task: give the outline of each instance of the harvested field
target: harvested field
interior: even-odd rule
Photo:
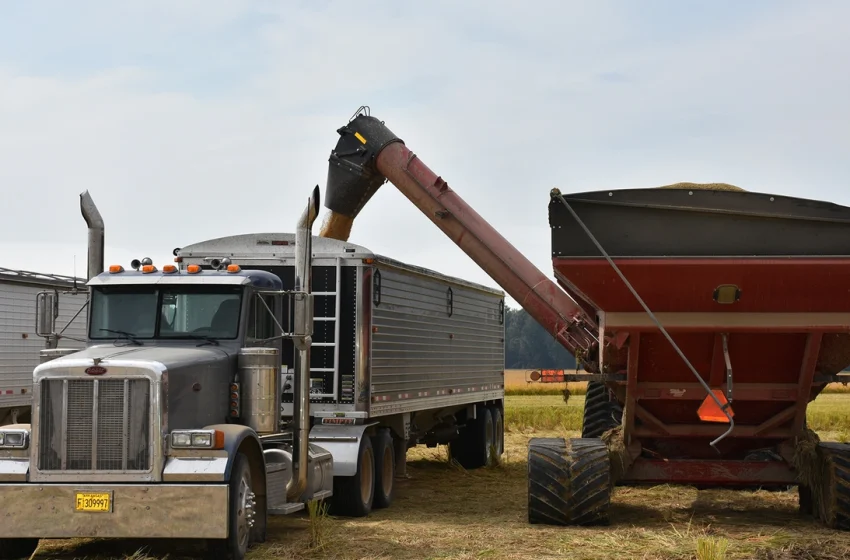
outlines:
[[[689,487],[617,488],[614,493],[611,526],[591,528],[530,526],[526,520],[526,446],[529,438],[540,436],[577,437],[583,397],[578,396],[565,404],[560,396],[512,396],[507,399],[506,455],[500,467],[468,472],[447,462],[445,448],[410,450],[409,479],[400,482],[395,503],[388,509],[374,512],[368,519],[325,519],[319,526],[320,547],[310,548],[311,533],[308,515],[272,519],[268,542],[254,548],[248,557],[257,560],[308,558],[317,559],[511,558],[522,559],[554,558],[601,559],[626,558],[659,559],[746,558],[785,560],[850,557],[850,534],[827,530],[812,520],[798,515],[796,490],[779,492],[757,491],[698,490]],[[44,541],[34,558],[84,558],[95,560],[110,558],[159,559],[203,558],[203,549],[192,543],[78,540],[74,541]],[[810,408],[809,423],[825,439],[839,439],[850,431],[850,394],[823,394]],[[726,550],[725,555],[701,553],[712,547]]]

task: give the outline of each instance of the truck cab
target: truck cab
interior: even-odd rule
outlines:
[[[309,441],[309,369],[312,326],[312,297],[309,291],[311,227],[319,208],[317,188],[298,224],[298,278],[295,289],[283,290],[280,278],[273,273],[231,265],[215,270],[167,265],[160,268],[148,259],[131,263],[131,271],[116,264],[88,279],[87,347],[79,351],[69,350],[37,366],[33,373],[32,422],[0,427],[0,500],[4,505],[4,519],[0,526],[0,559],[31,555],[41,538],[111,537],[205,539],[212,557],[242,560],[252,542],[264,541],[267,515],[284,515],[304,509],[306,503],[333,495],[333,459],[329,452]],[[295,390],[298,405],[284,427],[281,415],[281,346],[283,339],[294,340],[296,365]],[[37,314],[50,317],[52,310],[44,307]]]

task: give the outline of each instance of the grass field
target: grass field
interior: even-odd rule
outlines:
[[[559,395],[509,395],[506,400],[506,453],[499,467],[468,472],[448,462],[445,448],[419,448],[409,451],[409,479],[398,482],[396,500],[390,509],[377,511],[366,519],[323,519],[312,527],[320,532],[319,546],[315,546],[309,515],[272,518],[268,543],[254,547],[248,557],[257,560],[309,558],[314,559],[471,559],[475,558],[676,559],[712,560],[746,558],[765,560],[837,559],[850,557],[850,534],[833,531],[797,514],[797,490],[779,492],[706,490],[665,485],[651,488],[616,488],[612,500],[611,523],[608,527],[591,528],[530,526],[526,518],[526,446],[530,437],[549,436],[577,437],[580,428],[583,396],[575,393],[566,404]],[[203,549],[192,543],[78,540],[74,541],[44,541],[34,558],[111,558],[160,559],[203,558]],[[820,396],[809,408],[809,423],[825,439],[845,441],[850,433],[850,394],[832,393]]]

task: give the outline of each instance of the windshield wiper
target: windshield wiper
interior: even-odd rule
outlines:
[[[211,344],[216,346],[220,346],[220,342],[216,339],[212,337],[203,335],[187,334],[176,338],[184,338],[192,340],[200,340],[205,341],[196,346],[201,346],[207,344]]]
[[[136,339],[134,334],[126,331],[113,329],[101,328],[100,331],[107,332],[120,335],[131,342],[136,345],[143,345],[143,343],[137,339]]]

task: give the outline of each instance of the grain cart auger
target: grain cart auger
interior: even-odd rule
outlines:
[[[385,180],[389,180],[585,365],[586,374],[576,374],[573,379],[590,381],[594,393],[585,400],[585,418],[603,419],[593,436],[574,439],[536,438],[529,443],[529,522],[561,525],[606,523],[613,484],[685,483],[701,487],[798,486],[801,509],[833,528],[850,529],[850,445],[820,442],[806,424],[806,406],[850,364],[850,209],[825,202],[734,190],[702,189],[695,185],[664,189],[631,189],[562,195],[556,188],[549,195],[552,258],[559,289],[492,228],[376,118],[361,110],[339,131],[340,138],[330,157],[325,207],[352,221]]]

